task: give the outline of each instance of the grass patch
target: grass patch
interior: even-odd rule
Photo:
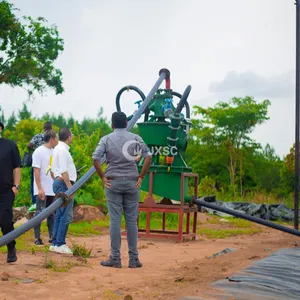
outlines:
[[[74,243],[73,243],[72,246],[73,255],[76,256],[78,256],[84,258],[89,258],[91,254],[92,250],[93,249],[87,249],[85,245],[86,244],[82,245]]]
[[[178,227],[179,217],[177,213],[166,213],[166,229],[171,230],[178,230]],[[162,222],[163,218],[162,217],[162,213],[161,213],[156,212],[151,214],[150,224],[150,228],[153,229],[162,229]],[[146,228],[146,213],[142,212],[141,212],[139,216],[139,226],[142,230]],[[193,218],[191,218],[190,222],[191,227],[193,223]],[[185,228],[186,223],[186,219],[185,218],[183,224]]]
[[[75,262],[71,261],[66,261],[58,263],[50,259],[50,260],[47,261],[44,266],[45,268],[55,272],[67,272],[72,268],[78,266],[82,266],[82,263]]]
[[[104,291],[103,296],[103,298],[101,299],[106,300],[115,300],[123,298],[124,300],[124,298],[119,295],[118,295],[114,292],[110,290],[106,290],[108,291]]]
[[[226,217],[228,218],[222,218],[226,220],[225,222],[230,224],[236,227],[241,228],[246,228],[253,227],[253,225],[256,225],[253,222],[243,219],[231,217]],[[220,221],[220,222],[224,224],[224,222]]]
[[[207,221],[206,222],[208,224],[229,224],[239,228],[247,228],[252,226],[255,224],[252,222],[244,219],[233,217],[221,217],[214,215],[209,215],[209,217]],[[205,224],[205,222],[204,223],[201,224]]]
[[[217,216],[213,216],[208,219],[207,224],[219,225],[223,226],[223,228],[214,229],[205,227],[201,228],[198,228],[197,232],[198,234],[210,239],[218,239],[227,238],[232,236],[243,235],[250,235],[261,232],[263,230],[255,225],[254,223],[243,219],[231,217],[227,217],[221,218]]]
[[[101,235],[101,229],[104,228],[108,228],[110,223],[106,220],[103,221],[99,220],[95,220],[91,222],[84,221],[74,222],[69,225],[68,234],[72,236],[86,236],[97,235]],[[44,223],[46,222],[42,223],[41,230],[43,233],[47,233],[48,231],[46,223]]]
[[[222,229],[216,229],[202,228],[197,230],[197,233],[200,235],[210,239],[221,239],[239,235],[250,235],[261,232],[261,229],[257,228],[242,228]]]
[[[83,236],[96,235],[100,235],[101,233],[101,228],[109,226],[107,222],[103,221],[95,220],[90,223],[88,222],[82,221],[70,224],[69,227],[68,233],[73,236]]]
[[[73,267],[79,266],[86,265],[87,261],[88,260],[85,259],[78,261],[67,260],[69,261],[63,261],[59,263],[51,259],[49,259],[49,248],[47,248],[46,252],[45,250],[45,255],[44,268],[48,269],[55,272],[67,272]]]

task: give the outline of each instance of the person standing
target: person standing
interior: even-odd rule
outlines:
[[[53,152],[52,163],[52,170],[54,178],[53,185],[53,192],[56,194],[67,191],[76,182],[77,176],[76,168],[74,164],[73,159],[69,151],[73,136],[69,128],[64,128],[59,131],[59,140],[58,145],[54,148]],[[66,254],[72,254],[72,250],[67,246],[66,241],[66,237],[68,230],[69,225],[73,219],[73,213],[74,199],[72,194],[70,197],[71,201],[65,206],[59,208],[56,212],[56,216],[55,220],[52,244],[50,247],[50,251]]]
[[[4,130],[4,126],[2,122],[0,122],[0,190],[0,224],[3,236],[14,230],[13,213],[13,205],[15,198],[17,195],[20,187],[21,173],[21,160],[19,150],[15,142],[11,140],[2,137],[2,131]],[[7,253],[7,263],[17,262],[16,247],[15,248],[16,243],[15,240],[14,240],[7,244],[8,255]]]
[[[27,148],[31,151],[33,151],[42,145],[43,145],[44,141],[44,134],[47,131],[52,129],[52,123],[49,121],[48,121],[44,123],[44,133],[41,133],[34,135],[29,143],[28,142]],[[36,198],[34,194],[34,169],[32,166],[31,171],[31,182],[30,186],[31,190],[32,202],[33,205],[29,208],[29,211],[34,210],[36,207]]]
[[[34,169],[34,194],[36,198],[36,216],[53,203],[55,195],[53,191],[53,180],[50,173],[50,168],[49,166],[51,161],[53,149],[58,143],[58,139],[57,135],[55,131],[51,129],[45,132],[43,136],[44,144],[40,146],[33,152],[32,160],[32,166]],[[55,216],[53,212],[47,219],[47,223],[49,238],[49,243],[52,243],[53,236],[54,216]],[[34,227],[35,243],[37,245],[44,245],[44,244],[40,236],[40,230],[41,224]]]
[[[140,189],[142,181],[150,166],[152,157],[150,150],[145,144],[141,137],[126,130],[127,124],[127,116],[122,112],[116,112],[112,114],[112,124],[113,132],[101,138],[92,156],[94,166],[105,187],[105,192],[110,220],[111,255],[107,261],[101,261],[102,266],[122,268],[120,251],[121,243],[121,225],[122,211],[124,211],[127,231],[127,236],[129,260],[129,268],[138,268],[143,266],[139,259],[139,255],[137,247],[138,237],[137,218],[138,220],[138,208],[140,196]],[[139,175],[136,162],[137,158],[135,154],[140,150],[144,160],[143,167]],[[107,170],[103,174],[100,161],[106,155]]]

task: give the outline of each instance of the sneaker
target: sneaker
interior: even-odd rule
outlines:
[[[32,212],[36,210],[36,204],[33,204],[30,208],[29,206],[28,212]]]
[[[118,260],[112,259],[111,257],[106,261],[101,261],[101,263],[99,263],[103,266],[108,267],[118,268],[122,268],[121,261],[122,260]]]
[[[128,267],[131,268],[141,268],[142,266],[142,264],[138,258],[134,259],[130,259]]]
[[[16,252],[16,248],[14,247],[13,249],[9,250],[8,249],[7,259],[7,263],[9,263],[16,262],[17,260]]]
[[[65,244],[60,246],[55,246],[55,247],[54,251],[58,253],[65,254],[73,254],[73,251]]]
[[[48,242],[50,244],[52,244],[53,240],[51,239],[49,239]]]
[[[52,245],[49,247],[49,251],[54,252],[56,252],[56,246]]]
[[[43,246],[44,244],[41,239],[36,239],[34,243],[34,244],[39,246]]]

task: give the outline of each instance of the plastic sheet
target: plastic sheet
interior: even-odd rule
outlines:
[[[300,299],[300,248],[293,248],[291,249],[282,249],[274,253],[266,258],[256,262],[251,266],[224,280],[220,280],[212,285],[216,288],[221,289],[225,292],[230,293],[234,299],[245,300],[259,300],[282,300],[291,299],[295,300]]]
[[[202,200],[212,203],[218,206],[223,207],[230,209],[253,216],[258,217],[262,219],[274,221],[280,220],[285,221],[293,221],[294,217],[294,212],[286,206],[281,204],[274,204],[270,205],[266,204],[257,204],[245,202],[224,202],[217,200],[213,197],[203,197]],[[208,213],[214,214],[222,217],[229,216],[228,214],[211,209],[205,208]]]

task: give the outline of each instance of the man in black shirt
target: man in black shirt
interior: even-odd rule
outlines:
[[[7,234],[14,230],[13,219],[13,205],[15,197],[18,193],[20,183],[21,173],[20,167],[21,165],[21,160],[19,151],[17,146],[15,142],[11,140],[1,137],[4,127],[3,123],[0,122],[0,190],[0,225],[3,235]],[[7,262],[9,263],[17,261],[16,250],[15,246],[16,242],[13,241],[7,244],[8,253],[7,256]]]

